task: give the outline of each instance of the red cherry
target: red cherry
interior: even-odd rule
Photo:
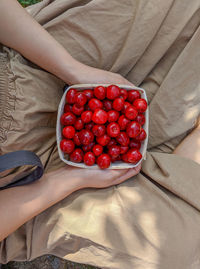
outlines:
[[[107,154],[102,154],[97,158],[97,162],[98,166],[102,169],[105,169],[109,167],[111,162],[111,159],[109,155]]]
[[[103,125],[94,125],[92,129],[93,134],[98,137],[104,135],[106,131],[106,127]]]
[[[74,126],[76,130],[80,130],[83,129],[84,125],[84,124],[81,118],[78,118],[75,123]]]
[[[126,109],[130,106],[132,105],[128,102],[124,102],[124,106],[122,110],[120,110],[122,111],[120,112],[124,114]]]
[[[81,144],[79,137],[79,133],[77,132],[76,132],[73,138],[73,140],[75,144],[75,145],[80,146]]]
[[[114,85],[111,85],[107,87],[107,92],[106,94],[108,99],[112,100],[120,96],[120,88],[118,86]]]
[[[73,162],[79,163],[82,162],[83,158],[83,151],[80,149],[78,148],[74,150],[70,155],[70,160]]]
[[[144,125],[146,120],[144,115],[140,113],[139,112],[136,118],[135,117],[135,121],[136,121],[142,125],[140,126]]]
[[[111,157],[116,158],[119,154],[120,156],[120,146],[116,145],[112,145],[114,146],[110,146],[108,150],[108,153]]]
[[[121,161],[121,156],[119,155],[116,157],[111,156],[111,162]]]
[[[118,136],[120,132],[120,128],[119,124],[115,122],[112,122],[108,124],[107,129],[107,134],[111,137],[116,137]]]
[[[125,130],[127,125],[130,121],[131,120],[127,119],[124,115],[121,115],[118,120],[118,124],[119,124],[121,130]]]
[[[111,138],[106,134],[103,135],[99,137],[96,137],[96,139],[97,143],[103,146],[105,146],[110,142]]]
[[[76,92],[75,99],[75,103],[79,105],[80,107],[85,105],[87,101],[87,99],[86,95],[82,92],[78,92],[77,94]]]
[[[72,108],[73,113],[77,115],[81,115],[81,114],[84,110],[84,106],[79,106],[78,104],[74,104]]]
[[[147,104],[146,100],[141,98],[142,99],[137,99],[133,102],[133,106],[137,109],[137,111],[141,113],[145,112],[147,108]]]
[[[97,110],[96,108],[92,117],[93,122],[95,122],[97,124],[105,124],[108,118],[107,113],[107,112],[102,109],[97,108]]]
[[[63,128],[62,132],[63,136],[69,139],[73,138],[75,134],[75,128],[72,126],[67,126]]]
[[[141,132],[141,126],[138,122],[134,121],[130,122],[127,126],[126,131],[129,137],[134,138]]]
[[[127,99],[128,95],[128,91],[125,89],[121,89],[120,92],[120,97],[122,97],[125,101]]]
[[[91,110],[87,102],[85,105],[86,106],[84,106],[86,111],[90,111]]]
[[[128,146],[124,146],[120,145],[120,154],[123,154],[127,152],[129,148]]]
[[[94,122],[91,122],[85,125],[85,129],[89,130],[93,130],[92,129],[94,125]]]
[[[88,123],[91,122],[93,113],[91,112],[93,111],[85,111],[81,114],[81,118],[84,123]]]
[[[128,101],[132,103],[135,99],[141,98],[140,92],[137,90],[132,90],[128,91]]]
[[[95,111],[95,109],[100,108],[104,107],[103,106],[103,103],[99,100],[95,98],[93,98],[89,101],[88,105],[92,111]]]
[[[94,95],[100,100],[101,100],[105,99],[106,95],[106,88],[102,86],[99,86],[95,87],[94,91]]]
[[[124,105],[124,103],[125,103],[123,98],[116,98],[113,102],[113,107],[115,110],[120,111],[123,109]]]
[[[138,141],[142,141],[145,140],[147,135],[145,130],[142,128],[140,134],[134,138]]]
[[[75,145],[73,141],[68,139],[62,139],[60,143],[60,147],[63,152],[69,154],[72,152],[73,152],[73,151],[75,147]]]
[[[83,145],[82,148],[84,152],[86,152],[91,151],[93,147],[95,144],[94,140],[92,143],[91,141],[91,143],[87,145]]]
[[[108,148],[111,146],[118,144],[117,143],[115,139],[111,139],[107,145]]]
[[[76,120],[76,116],[72,113],[70,112],[66,112],[68,113],[64,113],[61,117],[61,124],[64,125],[72,125],[74,124]]]
[[[141,142],[133,139],[131,139],[129,145],[130,148],[135,148],[139,150],[141,146]]]
[[[125,115],[128,119],[132,120],[135,119],[138,113],[135,107],[133,106],[128,106],[125,111]]]
[[[94,139],[94,137],[93,133],[89,130],[86,130],[84,129],[79,132],[79,137],[81,144],[86,145],[90,144]]]
[[[92,90],[88,89],[87,89],[82,92],[86,95],[87,99],[88,100],[92,99],[94,95]]]
[[[103,100],[103,107],[105,110],[106,111],[110,111],[112,108],[112,102],[111,101],[106,99],[107,100]]]
[[[97,144],[95,145],[94,145],[92,150],[95,155],[96,156],[97,156],[101,155],[103,151],[103,147],[101,145]]]
[[[130,149],[127,153],[127,158],[129,163],[137,163],[142,157],[142,155],[138,149]]]
[[[72,112],[72,105],[68,104],[65,104],[64,108],[64,112],[67,113],[68,112]]]
[[[75,102],[75,96],[77,92],[77,90],[72,88],[71,89],[67,91],[66,98],[66,102],[69,104],[74,104]]]
[[[119,112],[114,110],[111,110],[107,112],[108,118],[108,122],[114,122],[118,120],[119,116]]]
[[[128,136],[125,132],[121,132],[116,138],[117,142],[121,145],[124,146],[128,146],[129,142],[130,141]]]
[[[95,156],[93,152],[87,152],[84,156],[84,163],[89,166],[90,166],[94,165],[95,161]]]
[[[127,153],[124,154],[123,155],[122,153],[121,158],[123,161],[124,162],[128,163],[128,157]]]

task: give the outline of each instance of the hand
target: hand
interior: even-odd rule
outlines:
[[[54,172],[55,173],[56,172],[56,176],[53,178],[56,178],[56,184],[62,186],[63,192],[65,188],[70,186],[68,185],[72,185],[74,191],[85,188],[104,188],[115,185],[119,184],[132,177],[136,175],[140,172],[141,166],[142,165],[138,165],[136,168],[126,169],[115,170],[109,169],[102,170],[100,169],[89,169],[77,168],[69,166],[66,166],[66,167],[59,170]]]
[[[91,83],[98,84],[118,84],[134,86],[134,85],[122,76],[119,74],[99,69],[88,66],[83,64],[79,62],[75,62],[72,68],[72,72],[69,79],[69,76],[67,76],[66,83],[71,84],[93,84]]]

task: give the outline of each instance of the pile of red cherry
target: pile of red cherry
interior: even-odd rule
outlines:
[[[63,152],[69,155],[70,161],[78,163],[84,162],[87,166],[93,166],[96,162],[101,169],[109,168],[111,162],[120,161],[136,164],[142,158],[142,154],[140,153],[141,141],[145,140],[146,136],[146,132],[142,127],[145,122],[145,115],[143,114],[147,108],[147,104],[146,100],[142,98],[138,90],[127,90],[114,85],[109,85],[108,87],[98,86],[93,89],[87,89],[80,91],[74,88],[69,89],[66,95],[66,103],[60,120],[63,127],[62,132],[63,138],[60,143],[60,147]]]

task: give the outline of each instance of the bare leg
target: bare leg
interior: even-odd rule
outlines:
[[[174,151],[173,153],[181,156],[189,158],[200,164],[200,117],[197,124],[197,127],[181,142]]]

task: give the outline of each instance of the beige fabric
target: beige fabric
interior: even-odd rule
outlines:
[[[11,260],[30,260],[47,253],[74,261],[95,265],[102,268],[129,269],[200,269],[200,165],[190,160],[176,156],[170,153],[193,127],[200,110],[200,0],[149,0],[108,0],[58,0],[52,1],[46,0],[41,3],[29,8],[29,12],[77,59],[89,65],[120,73],[136,84],[145,88],[150,102],[150,131],[149,152],[139,175],[118,186],[102,190],[83,190],[75,193],[34,218],[18,229],[0,244],[0,262],[5,263]],[[33,150],[40,156],[47,171],[63,165],[59,160],[55,144],[55,126],[57,106],[62,95],[63,83],[53,76],[31,64],[14,51],[4,48],[1,54],[1,66],[7,66],[1,81],[6,81],[6,88],[1,88],[0,100],[6,96],[7,103],[0,112],[1,154],[12,150],[23,149]]]

